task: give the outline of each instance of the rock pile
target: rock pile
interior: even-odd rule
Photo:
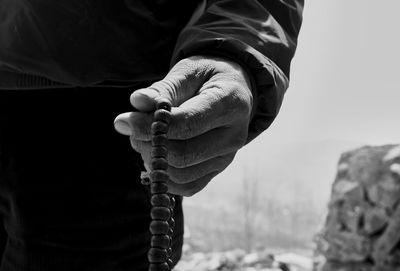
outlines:
[[[190,270],[201,271],[311,271],[312,267],[312,259],[292,253],[282,253],[274,255],[266,251],[262,251],[247,253],[243,250],[237,249],[232,251],[203,253],[201,252],[190,253],[185,254],[179,263],[174,269],[174,271],[186,271]]]
[[[332,188],[332,194],[329,206],[329,211],[324,228],[316,238],[317,249],[316,253],[317,259],[314,270],[318,271],[400,271],[400,146],[388,145],[379,147],[364,147],[343,154],[340,159],[336,178]]]

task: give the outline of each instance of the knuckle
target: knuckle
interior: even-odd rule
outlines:
[[[179,80],[173,76],[168,76],[162,80],[154,83],[150,86],[150,88],[155,90],[162,96],[166,96],[174,102],[177,98],[176,90],[179,88]]]
[[[187,139],[191,138],[196,128],[195,125],[197,124],[192,121],[193,117],[193,113],[186,111],[178,111],[175,117],[176,118],[171,121],[171,128],[170,130],[173,136],[180,139]]]
[[[238,83],[235,83],[235,88],[234,86],[235,91],[232,94],[232,100],[233,106],[237,109],[234,111],[236,111],[241,115],[239,116],[244,116],[249,117],[251,113],[253,101],[252,95],[250,90],[246,87]]]

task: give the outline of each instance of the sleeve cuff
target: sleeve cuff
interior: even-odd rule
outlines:
[[[171,62],[171,66],[181,59],[196,55],[214,55],[228,58],[238,63],[247,71],[252,84],[253,104],[251,119],[249,124],[247,143],[249,142],[270,126],[277,115],[281,106],[284,94],[289,85],[289,80],[280,68],[267,57],[262,54],[258,51],[244,43],[235,39],[223,38],[215,38],[193,37],[183,39],[186,40],[201,40],[198,42],[190,42],[178,44]]]

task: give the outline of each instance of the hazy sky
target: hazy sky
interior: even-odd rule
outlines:
[[[231,165],[211,182],[203,192],[185,200],[186,223],[195,229],[198,223],[196,210],[193,206],[212,205],[208,210],[214,211],[238,205],[244,193],[243,180],[249,187],[253,183],[257,183],[257,196],[263,203],[274,202],[274,206],[282,207],[282,215],[278,219],[285,222],[285,211],[290,214],[303,202],[313,203],[304,211],[305,217],[311,213],[322,223],[330,195],[331,184],[334,180],[337,162],[341,153],[364,144],[374,145],[379,144],[400,143],[400,10],[400,0],[305,0],[304,20],[299,39],[298,49],[292,65],[291,85],[286,95],[280,114],[272,126],[240,151]],[[308,244],[312,244],[312,237],[322,226],[318,223],[309,222],[307,230],[299,233],[310,238]],[[275,224],[267,219],[263,230],[287,230],[282,223]],[[240,207],[234,211],[241,215]]]
[[[340,139],[364,142],[370,144],[400,143],[400,29],[400,0],[384,0],[380,1],[364,0],[306,0],[303,25],[301,30],[297,52],[292,64],[291,83],[279,116],[271,128],[257,139],[258,144],[263,141],[284,140]]]
[[[280,175],[278,170],[294,171],[294,175],[303,173],[302,179],[310,178],[310,183],[321,182],[308,189],[319,197],[328,198],[337,162],[341,153],[365,144],[372,145],[395,143],[400,144],[400,12],[400,0],[305,0],[304,19],[301,31],[296,55],[292,63],[291,82],[280,113],[272,126],[240,151],[231,166],[215,179],[207,188],[210,194],[214,192],[218,195],[221,187],[234,189],[233,181],[238,182],[250,172],[255,176],[259,170],[264,179],[276,180]],[[282,182],[292,183],[294,177],[281,177]],[[314,173],[313,166],[318,167]]]

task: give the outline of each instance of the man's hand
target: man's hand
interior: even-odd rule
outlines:
[[[151,140],[151,133],[150,128],[153,121],[153,112],[159,99],[163,98],[169,100],[173,106],[171,112],[172,118],[168,135],[168,156],[169,166],[168,171],[171,181],[168,185],[170,193],[186,196],[190,196],[200,191],[208,184],[210,180],[225,169],[232,161],[238,149],[242,147],[246,142],[253,100],[248,77],[242,67],[235,63],[222,58],[202,56],[196,56],[182,60],[175,65],[164,79],[144,89],[139,89],[132,94],[130,99],[131,103],[139,112],[123,113],[116,118],[114,124],[117,131],[125,135],[129,135],[132,147],[141,154],[146,166],[150,164]]]

